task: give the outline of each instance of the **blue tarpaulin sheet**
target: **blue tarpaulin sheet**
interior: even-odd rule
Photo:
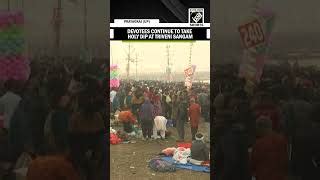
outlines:
[[[170,163],[174,163],[176,166],[176,168],[181,169],[186,169],[195,171],[199,172],[203,172],[210,173],[210,169],[209,167],[196,165],[189,163],[185,164],[175,163],[175,162],[172,157],[161,157],[161,159]]]

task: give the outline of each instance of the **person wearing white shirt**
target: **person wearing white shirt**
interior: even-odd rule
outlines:
[[[164,116],[156,116],[154,120],[153,133],[153,138],[156,139],[161,138],[158,136],[158,132],[160,132],[160,135],[163,140],[165,137],[166,128],[167,120]]]
[[[112,90],[110,93],[110,102],[113,103],[113,101],[117,93],[115,90]]]
[[[18,94],[14,93],[12,86],[7,82],[8,83],[7,86],[8,90],[7,91],[4,95],[0,97],[0,114],[2,114],[3,118],[3,128],[8,129],[9,129],[10,121],[15,111],[21,100],[21,98]]]

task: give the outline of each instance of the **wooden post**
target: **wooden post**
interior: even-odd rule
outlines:
[[[83,18],[84,24],[84,47],[85,51],[88,51],[88,44],[87,29],[87,0],[84,0],[84,20]]]
[[[56,52],[55,56],[57,59],[60,55],[60,46],[61,30],[61,24],[62,18],[61,14],[62,4],[61,0],[58,0],[58,5],[56,11],[54,11],[55,15],[54,14],[55,18],[54,20],[55,36],[55,54]]]
[[[10,0],[7,0],[7,9],[9,12],[11,8],[10,7]]]

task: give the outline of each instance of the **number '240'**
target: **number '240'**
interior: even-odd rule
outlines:
[[[239,32],[243,43],[246,48],[250,48],[256,46],[265,42],[265,39],[263,31],[260,24],[258,20],[257,19],[249,23],[239,26],[238,30]]]

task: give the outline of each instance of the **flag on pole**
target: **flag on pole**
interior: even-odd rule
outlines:
[[[193,78],[195,71],[196,67],[197,66],[193,65],[184,70],[185,76],[185,85],[189,90],[192,86]]]
[[[243,59],[239,69],[239,76],[244,78],[248,81],[252,81],[247,84],[259,83],[262,75],[265,62],[267,59],[269,49],[271,41],[271,34],[274,27],[275,13],[269,8],[263,7],[257,2],[254,7],[252,13],[253,11],[253,16],[251,16],[250,20],[245,23],[240,25],[238,29],[241,37],[244,48],[243,53]]]

